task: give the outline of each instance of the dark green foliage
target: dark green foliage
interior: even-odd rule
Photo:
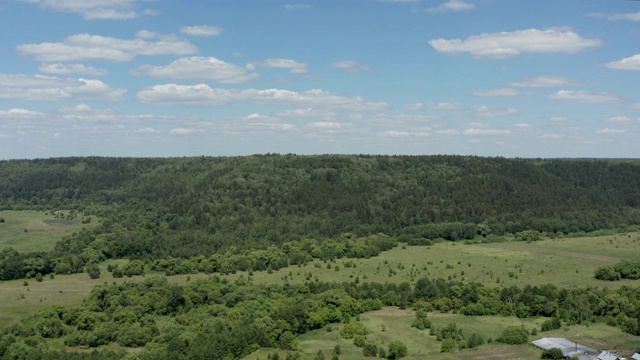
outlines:
[[[427,312],[423,310],[420,309],[416,311],[416,316],[414,320],[412,321],[411,326],[416,328],[420,330],[431,328],[432,324],[430,320],[427,317]]]
[[[100,276],[100,271],[99,267],[95,264],[92,264],[87,266],[87,273],[91,279],[98,279]]]
[[[522,327],[511,326],[504,330],[500,337],[495,340],[506,344],[513,345],[526,344],[528,341],[528,336],[529,334],[527,330]]]
[[[565,359],[565,357],[563,354],[562,350],[558,348],[550,348],[552,349],[547,349],[543,351],[541,355],[541,359],[550,359],[554,360]]]
[[[552,318],[544,321],[541,326],[541,331],[547,331],[559,329],[561,328],[561,321],[556,316]]]
[[[366,357],[376,357],[378,353],[378,347],[373,343],[366,343],[363,347],[363,355]]]
[[[640,260],[623,260],[618,263],[612,266],[604,266],[599,268],[595,270],[595,277],[596,279],[613,281],[623,279],[640,279]]]
[[[399,359],[407,356],[408,353],[406,345],[400,340],[393,340],[389,345],[388,351],[387,355],[389,359]]]

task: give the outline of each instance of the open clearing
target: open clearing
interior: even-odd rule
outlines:
[[[436,341],[435,337],[429,335],[429,330],[418,330],[409,326],[415,314],[409,310],[403,310],[393,307],[388,307],[381,310],[363,314],[359,317],[368,330],[367,341],[387,349],[390,342],[394,340],[402,340],[407,346],[409,354],[405,359],[450,359],[473,360],[496,359],[539,359],[541,352],[528,344],[512,346],[493,342],[489,345],[486,340],[497,338],[507,326],[523,326],[529,330],[538,329],[544,319],[518,319],[514,317],[488,316],[478,317],[469,317],[457,314],[448,314],[430,313],[429,317],[435,326],[445,326],[452,322],[462,329],[467,339],[474,333],[484,336],[485,344],[475,349],[464,350],[453,353],[440,353],[441,342]],[[589,326],[578,325],[530,336],[530,341],[543,337],[565,337],[596,349],[610,348],[623,350],[625,354],[640,344],[637,337],[622,332],[618,329],[602,324],[590,324]],[[313,359],[319,350],[323,352],[326,359],[330,359],[335,345],[340,345],[342,359],[369,359],[362,355],[362,349],[355,346],[351,340],[341,338],[340,333],[341,324],[332,324],[332,331],[327,331],[327,327],[299,336],[299,348],[303,359]],[[269,353],[278,352],[284,359],[287,352],[274,349],[261,349],[246,357],[245,360],[266,359]]]
[[[62,239],[62,237],[69,235],[82,229],[94,226],[97,222],[97,218],[92,218],[90,224],[81,224],[81,218],[73,220],[68,220],[57,218],[52,214],[43,212],[33,211],[0,211],[0,215],[5,221],[0,224],[0,250],[7,247],[11,247],[21,253],[25,252],[48,251],[53,249],[56,242]]]
[[[511,286],[538,285],[550,283],[562,287],[582,286],[617,287],[624,285],[637,285],[633,280],[610,282],[597,280],[592,276],[598,267],[611,264],[623,259],[634,259],[640,251],[640,233],[632,233],[595,237],[551,239],[530,243],[512,241],[503,243],[473,244],[445,242],[427,246],[400,246],[369,259],[341,259],[330,262],[316,260],[304,266],[291,266],[272,272],[254,272],[252,278],[255,283],[302,283],[310,276],[311,280],[345,282],[414,282],[421,277],[440,278],[467,282],[474,281],[490,286]],[[226,276],[233,281],[240,276],[249,277],[248,272],[240,272]]]

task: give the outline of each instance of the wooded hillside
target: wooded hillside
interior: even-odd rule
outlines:
[[[118,244],[111,248],[118,256],[167,255],[190,256],[233,246],[239,248],[261,248],[303,238],[331,238],[348,232],[361,236],[378,233],[456,240],[481,235],[515,233],[529,229],[550,233],[589,231],[640,224],[640,162],[595,160],[533,160],[452,156],[319,156],[263,155],[244,157],[218,158],[207,157],[158,159],[120,158],[64,158],[0,162],[0,206],[4,209],[76,210],[100,216],[104,223],[94,230],[92,236],[102,234],[105,242]]]

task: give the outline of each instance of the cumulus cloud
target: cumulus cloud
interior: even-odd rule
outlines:
[[[180,32],[193,36],[209,37],[216,36],[222,33],[222,29],[216,26],[200,25],[195,26],[185,26],[180,28]]]
[[[38,68],[39,71],[43,73],[61,75],[74,74],[87,75],[100,76],[104,76],[108,74],[108,70],[104,69],[95,68],[90,66],[86,66],[82,64],[65,64],[58,63],[54,64],[41,64]]]
[[[620,101],[619,97],[606,93],[592,93],[585,91],[575,91],[561,90],[549,96],[550,99],[559,100],[564,100],[582,103],[615,103]]]
[[[434,12],[455,11],[460,11],[471,10],[475,8],[475,4],[462,0],[449,0],[439,6],[427,9],[430,12]]]
[[[598,134],[617,135],[623,134],[626,133],[626,130],[621,129],[617,129],[605,128],[606,129],[601,129],[597,131]]]
[[[21,108],[13,108],[8,110],[0,110],[0,118],[17,119],[24,119],[41,118],[46,115],[43,113],[30,110]]]
[[[519,113],[518,109],[513,108],[499,109],[492,108],[485,106],[480,106],[475,108],[475,115],[484,118],[491,118],[515,115]]]
[[[616,61],[605,64],[605,67],[612,69],[623,70],[636,70],[636,71],[640,70],[640,54],[636,54],[636,55],[629,57]]]
[[[307,71],[308,64],[295,61],[296,60],[288,59],[271,58],[261,62],[256,62],[252,63],[247,66],[249,70],[253,70],[255,66],[265,67],[272,68],[289,69],[290,73],[306,73]]]
[[[387,109],[390,105],[382,102],[376,103],[366,102],[360,97],[351,97],[335,94],[317,89],[299,92],[277,89],[267,89],[263,90],[253,89],[240,90],[212,88],[205,84],[190,85],[164,84],[148,87],[138,92],[137,97],[141,102],[193,105],[221,105],[236,101],[247,101],[267,105],[287,105],[325,108],[356,111],[378,111]]]
[[[444,111],[449,111],[458,110],[464,108],[461,104],[444,102],[436,103],[431,102],[425,104],[421,103],[417,103],[403,107],[408,110],[417,110],[426,109]]]
[[[525,53],[576,53],[594,47],[601,46],[602,42],[598,39],[589,39],[583,38],[571,30],[553,29],[544,30],[534,29],[528,29],[511,32],[487,33],[471,36],[466,39],[433,39],[428,42],[436,51],[443,53],[469,53],[478,58],[484,58],[503,59]]]
[[[459,130],[451,129],[444,129],[442,130],[437,130],[436,133],[443,135],[459,135],[460,133],[460,131]]]
[[[139,0],[24,0],[30,3],[36,4],[43,8],[47,8],[56,11],[79,14],[84,18],[89,20],[98,19],[107,19],[124,20],[138,17],[141,13],[136,10],[136,3],[142,2]],[[143,11],[142,14],[149,14],[151,11]]]
[[[562,116],[553,116],[549,118],[550,121],[557,122],[564,122],[569,120],[568,117]]]
[[[507,135],[512,134],[510,130],[489,129],[473,128],[469,128],[471,129],[467,129],[462,133],[465,135]]]
[[[478,91],[474,92],[474,96],[485,97],[510,97],[524,95],[526,95],[516,89],[508,88],[499,88],[497,89],[486,90]]]
[[[5,99],[31,101],[57,101],[71,99],[85,99],[115,101],[122,100],[126,90],[121,88],[112,88],[100,80],[79,79],[54,77],[39,75],[32,76],[20,74],[0,74],[0,99]]]
[[[61,42],[48,42],[37,44],[23,44],[17,46],[17,51],[23,55],[32,56],[38,60],[48,62],[91,60],[129,61],[140,55],[184,55],[196,53],[198,49],[188,41],[175,35],[163,35],[147,31],[140,31],[135,39],[127,40],[97,35],[83,34],[78,34],[67,37]]]
[[[545,76],[536,77],[519,81],[510,83],[509,86],[516,87],[538,88],[551,87],[578,86],[583,84],[579,82],[567,79],[563,77]]]
[[[338,115],[333,111],[329,111],[321,109],[317,109],[311,107],[303,109],[292,109],[279,112],[274,115],[281,117],[309,118],[322,118],[327,119],[334,118]]]
[[[614,116],[616,117],[611,117],[605,120],[606,122],[613,123],[630,123],[631,121],[631,119],[629,117],[625,116]]]
[[[309,123],[309,127],[316,128],[333,130],[342,128],[342,124],[341,124],[337,122],[314,122],[310,124]]]
[[[546,133],[539,136],[539,137],[543,139],[557,139],[562,137],[562,135],[554,133]]]
[[[160,66],[144,65],[131,71],[132,75],[195,80],[209,80],[220,83],[242,83],[259,77],[258,74],[249,72],[245,68],[229,63],[225,62],[214,57],[189,57],[176,60],[166,66]]]
[[[428,134],[430,133],[421,131],[415,132],[403,131],[393,130],[389,130],[381,133],[382,136],[387,137],[426,137],[430,135]]]
[[[358,72],[369,71],[372,69],[368,66],[363,64],[356,63],[358,62],[351,60],[346,60],[342,61],[338,61],[331,63],[332,67],[344,70],[351,72]]]
[[[187,135],[192,134],[197,132],[197,130],[196,129],[188,128],[176,128],[172,129],[168,132],[172,135]]]
[[[640,21],[640,12],[635,12],[637,13],[623,13],[615,14],[608,16],[607,17],[608,20],[619,20],[636,21]]]

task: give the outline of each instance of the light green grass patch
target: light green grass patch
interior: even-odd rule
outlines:
[[[52,250],[56,242],[60,240],[64,237],[85,228],[95,226],[98,222],[96,218],[92,218],[90,223],[86,224],[82,224],[80,215],[77,220],[70,220],[55,218],[53,214],[49,213],[34,211],[0,211],[0,218],[4,218],[4,222],[0,223],[0,249],[11,247],[22,253],[26,252],[47,251]]]

